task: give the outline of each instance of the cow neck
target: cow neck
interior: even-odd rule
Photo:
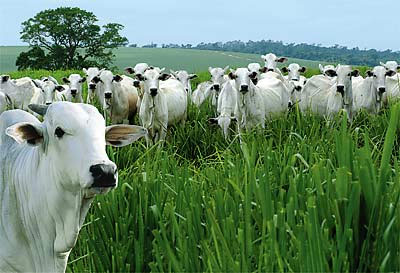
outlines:
[[[19,247],[25,246],[32,257],[32,271],[41,272],[64,272],[66,267],[69,254],[77,239],[80,230],[92,199],[84,199],[84,191],[72,191],[63,187],[59,177],[65,177],[55,171],[57,169],[51,164],[53,159],[38,146],[29,150],[29,153],[23,155],[18,159],[24,161],[23,165],[26,167],[23,173],[28,174],[32,173],[36,174],[37,180],[30,183],[25,183],[22,181],[31,181],[33,177],[20,177],[25,174],[13,174],[19,183],[15,184],[17,196],[17,204],[22,204],[19,209],[20,219],[20,231],[24,236],[25,239]]]
[[[366,96],[364,96],[364,99],[367,100],[367,105],[373,105],[374,109],[372,109],[376,112],[378,112],[380,109],[380,102],[377,101],[377,89],[378,87],[376,86],[372,77],[368,77],[364,80],[367,84],[366,92]],[[382,102],[382,97],[381,100]]]

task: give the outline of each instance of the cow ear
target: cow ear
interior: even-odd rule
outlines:
[[[299,69],[300,74],[301,73],[302,73],[306,72],[307,68],[303,66]]]
[[[262,73],[266,73],[267,71],[267,67],[263,67],[258,70]]]
[[[224,74],[228,71],[229,67],[229,65],[227,66],[223,69],[224,73]]]
[[[198,77],[197,74],[190,74],[189,77],[189,79],[193,79]]]
[[[208,120],[209,124],[218,124],[218,118],[209,118]]]
[[[67,79],[69,78],[63,77],[62,79],[64,83],[68,84],[69,83],[71,82]]]
[[[131,67],[127,67],[123,70],[126,72],[130,74],[133,74],[134,73],[134,69]]]
[[[257,76],[257,72],[254,71],[250,73],[249,76],[251,79],[255,79]]]
[[[351,74],[352,77],[358,77],[360,74],[358,69],[356,69],[352,71]]]
[[[43,142],[43,130],[40,126],[27,122],[21,122],[16,124],[15,124],[7,128],[5,133],[12,138],[18,143],[21,144],[26,142],[30,145],[35,146],[37,146]]]
[[[136,77],[139,81],[143,81],[144,80],[144,76],[141,74],[137,74],[135,75]]]
[[[286,57],[281,57],[277,59],[276,62],[278,62],[282,63],[288,60]]]
[[[366,74],[368,77],[372,77],[373,75],[372,71],[368,70],[367,72],[366,70]]]
[[[261,57],[264,61],[265,59],[265,55],[261,55]]]
[[[106,127],[105,133],[105,137],[107,145],[110,145],[116,147],[122,147],[130,144],[134,142],[144,136],[147,135],[147,131],[144,127],[132,125],[112,125],[114,126],[110,126]]]
[[[384,67],[385,67],[385,64],[382,62],[380,62],[380,65]]]
[[[208,67],[208,70],[211,74],[212,67]]]
[[[288,68],[286,67],[282,67],[281,70],[282,72],[287,73],[288,72]]]
[[[119,75],[115,75],[113,78],[113,81],[118,82],[122,81],[123,78]]]
[[[88,69],[84,68],[82,70],[87,76],[87,70]]]
[[[82,83],[86,81],[86,77],[82,77],[80,81],[80,83]]]
[[[61,92],[65,90],[65,89],[62,85],[58,85],[54,88],[58,91]]]
[[[237,78],[238,77],[234,74],[235,72],[233,69],[228,75],[231,80],[233,80]]]
[[[319,63],[319,68],[321,73],[325,72],[324,71],[324,67],[320,64]]]
[[[400,65],[399,66],[398,64],[397,69],[400,70]]]
[[[170,78],[172,76],[169,74],[164,73],[160,75],[158,79],[162,81],[164,81]]]

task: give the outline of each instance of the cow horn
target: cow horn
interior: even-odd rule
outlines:
[[[47,105],[37,104],[29,104],[28,106],[30,110],[42,116],[44,116],[46,114],[48,107]]]

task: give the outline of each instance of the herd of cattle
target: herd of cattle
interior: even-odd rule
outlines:
[[[307,79],[300,74],[307,70],[295,63],[278,70],[277,63],[284,62],[287,58],[278,58],[273,54],[262,55],[265,62],[263,67],[256,63],[227,72],[229,68],[209,68],[211,81],[201,83],[192,93],[190,80],[197,76],[183,71],[172,71],[168,74],[162,69],[142,63],[125,69],[135,77],[115,75],[110,71],[96,68],[84,69],[86,77],[75,74],[63,79],[65,85],[61,85],[51,76],[36,81],[29,78],[11,79],[7,74],[0,77],[0,272],[64,272],[69,254],[76,241],[91,203],[96,194],[105,193],[118,184],[117,166],[107,157],[105,145],[124,146],[144,136],[150,143],[165,139],[168,125],[186,122],[188,103],[198,106],[209,99],[218,117],[210,119],[218,123],[227,138],[232,120],[236,120],[238,130],[250,129],[256,126],[264,127],[267,119],[284,114],[296,103],[302,111],[310,111],[328,117],[343,109],[351,119],[356,111],[363,109],[376,114],[385,102],[400,96],[398,66],[394,60],[375,67],[363,78],[359,76],[359,72],[346,65],[330,66],[320,66],[322,74]],[[105,116],[109,117],[113,125],[106,127],[105,119],[92,104],[99,101]],[[88,87],[88,95],[84,104],[82,95],[82,86],[86,80]],[[137,113],[142,127],[129,124]],[[37,116],[45,117],[42,123]]]
[[[211,100],[211,105],[215,108],[216,118],[210,118],[211,122],[219,123],[226,138],[229,134],[229,127],[232,120],[236,120],[238,130],[252,128],[256,126],[265,127],[265,121],[274,116],[283,114],[296,103],[303,112],[309,110],[319,115],[329,117],[344,109],[351,120],[357,111],[364,109],[370,113],[377,113],[388,100],[400,97],[398,65],[396,61],[387,61],[367,72],[366,79],[360,76],[358,70],[353,70],[349,65],[320,65],[321,74],[308,79],[301,75],[307,69],[294,63],[280,69],[276,65],[286,60],[271,53],[262,56],[265,66],[253,62],[246,67],[228,71],[229,67],[221,68],[209,68],[211,81],[203,82],[192,92],[190,80],[198,76],[182,71],[172,71],[168,74],[162,69],[143,63],[125,69],[126,73],[133,74],[134,78],[123,75],[115,75],[109,70],[94,68],[83,69],[86,77],[75,74],[63,79],[64,85],[60,85],[52,76],[45,77],[40,80],[33,80],[27,77],[13,80],[7,75],[1,75],[0,94],[0,113],[10,106],[29,111],[28,104],[50,104],[56,101],[84,102],[82,95],[82,85],[86,80],[88,89],[86,103],[91,104],[98,100],[105,115],[109,117],[112,124],[130,123],[138,112],[140,124],[149,130],[147,141],[151,143],[164,139],[169,125],[180,122],[184,124],[187,114],[187,105],[192,103],[199,107],[207,99]]]

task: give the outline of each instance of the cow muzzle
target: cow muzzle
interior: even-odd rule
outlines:
[[[273,68],[269,68],[268,67],[267,72],[273,72],[275,70]]]
[[[220,85],[218,84],[214,84],[213,87],[214,90],[218,92],[220,89]]]
[[[111,92],[108,92],[104,93],[105,100],[106,99],[111,99],[112,97],[112,93]]]
[[[77,93],[77,89],[71,89],[71,95],[74,97],[76,97]]]
[[[91,90],[95,90],[96,88],[96,84],[89,84],[89,89]]]
[[[140,81],[136,80],[133,82],[134,87],[139,88],[140,86]]]
[[[337,92],[341,94],[343,98],[344,94],[344,86],[342,85],[338,85],[337,88]]]
[[[158,93],[158,89],[156,88],[150,88],[150,95],[153,97],[157,95]]]
[[[294,90],[295,89],[297,91],[301,91],[302,89],[302,87],[300,86],[295,86]]]
[[[93,184],[90,186],[93,188],[111,188],[116,187],[117,183],[117,175],[118,177],[116,165],[112,164],[95,164],[97,165],[92,165],[89,170],[92,175],[93,179]]]
[[[249,86],[247,85],[241,85],[240,88],[240,92],[243,94],[247,93],[249,90]]]

